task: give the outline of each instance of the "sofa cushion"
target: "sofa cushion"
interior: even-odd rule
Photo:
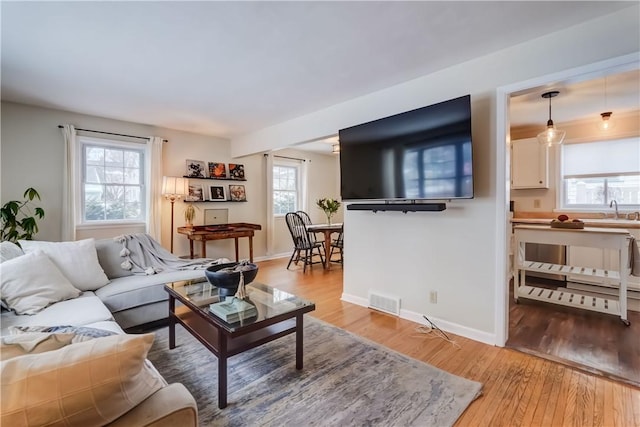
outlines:
[[[41,250],[46,253],[75,287],[83,291],[94,290],[108,283],[109,281],[98,261],[97,252],[95,246],[95,240],[92,238],[84,240],[65,242],[49,242],[26,240],[21,240],[20,244],[26,254],[37,250]]]
[[[154,338],[154,334],[132,335],[125,334],[106,337],[69,345],[57,350],[14,358],[2,362],[0,372],[2,399],[1,403],[2,425],[26,426],[45,425],[104,425],[117,419],[167,384],[146,362],[146,357]]]
[[[116,312],[144,305],[166,300],[168,299],[168,295],[164,288],[164,284],[176,281],[204,278],[204,270],[191,270],[171,271],[167,270],[159,274],[146,276],[136,275],[114,279],[107,285],[97,290],[96,295],[101,299],[111,312]]]
[[[54,326],[62,324],[73,325],[87,325],[94,322],[113,320],[112,315],[102,302],[91,292],[86,292],[81,294],[78,298],[62,301],[52,305],[32,316],[16,315],[11,312],[3,312],[1,317],[2,335],[5,335],[9,327],[14,325],[31,326]]]
[[[25,254],[20,247],[14,243],[9,241],[2,241],[0,244],[0,263],[1,263]]]
[[[129,270],[122,268],[121,264],[125,261],[125,257],[121,256],[121,252],[123,249],[123,245],[111,239],[100,239],[95,241],[98,259],[101,266],[108,278],[111,279],[122,277],[131,276],[133,273]]]
[[[29,354],[37,354],[58,349],[71,344],[75,334],[69,333],[62,334],[39,332],[28,333],[15,335],[4,336],[0,338],[0,361]]]
[[[37,251],[0,263],[0,297],[8,307],[17,313],[30,315],[37,313],[53,303],[80,296],[80,291],[73,286],[44,253]]]
[[[100,321],[96,322],[90,323],[85,326],[93,328],[101,329],[113,332],[117,334],[123,334],[125,333],[118,323],[115,321]]]

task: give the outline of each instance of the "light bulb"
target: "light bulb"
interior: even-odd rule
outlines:
[[[605,113],[601,113],[602,120],[598,123],[598,126],[601,131],[607,131],[613,128],[615,124],[615,123],[612,119],[611,121],[612,112],[603,112]]]

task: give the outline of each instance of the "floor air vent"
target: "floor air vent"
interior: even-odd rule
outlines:
[[[369,296],[369,301],[368,306],[371,308],[395,315],[400,315],[400,299],[379,294],[370,291]]]

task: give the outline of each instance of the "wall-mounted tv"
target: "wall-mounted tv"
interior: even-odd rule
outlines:
[[[341,183],[341,196],[343,200],[443,200],[474,197],[473,183],[470,95],[453,99],[344,129],[339,130]]]

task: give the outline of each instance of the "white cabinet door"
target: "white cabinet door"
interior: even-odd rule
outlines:
[[[536,138],[527,138],[529,139],[515,140],[511,142],[511,177],[512,175],[511,188],[514,189],[549,188],[548,169],[548,148],[545,144],[540,144]]]

